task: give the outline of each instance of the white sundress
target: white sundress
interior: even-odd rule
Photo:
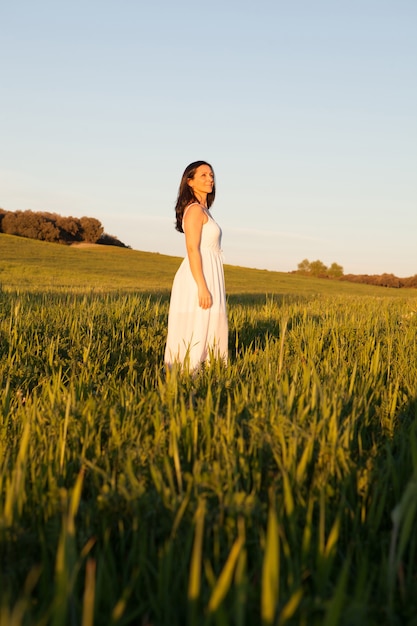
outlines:
[[[164,362],[169,366],[176,362],[193,370],[212,356],[223,359],[227,363],[228,349],[228,327],[224,276],[221,246],[221,229],[212,217],[208,210],[204,209],[209,220],[202,226],[200,248],[203,273],[212,298],[212,307],[203,310],[198,304],[198,288],[191,272],[188,255],[183,260],[174,278],[171,294],[168,322],[168,331]]]

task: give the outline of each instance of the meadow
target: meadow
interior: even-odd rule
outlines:
[[[194,375],[163,368],[169,289],[179,259],[119,249],[73,249],[1,235],[0,244],[0,625],[270,626],[281,625],[417,625],[417,291],[370,287],[225,266],[229,315],[229,364],[213,363]]]

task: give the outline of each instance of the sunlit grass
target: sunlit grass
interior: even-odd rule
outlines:
[[[163,368],[168,299],[134,293],[0,291],[0,502],[1,624],[146,624],[151,625],[216,624],[352,624],[411,623],[417,609],[415,587],[417,554],[415,489],[417,472],[417,329],[416,298],[381,298],[338,295],[245,296],[229,298],[229,364],[215,363],[192,377]]]

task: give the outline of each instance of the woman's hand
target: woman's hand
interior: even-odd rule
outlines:
[[[199,306],[203,309],[209,309],[212,305],[212,297],[210,292],[206,286],[199,288],[198,293],[199,302]]]

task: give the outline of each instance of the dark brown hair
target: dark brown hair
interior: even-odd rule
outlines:
[[[207,162],[202,160],[193,162],[186,167],[182,176],[175,208],[176,214],[176,230],[180,232],[184,232],[183,229],[182,224],[184,212],[186,208],[191,202],[199,202],[192,189],[188,184],[188,180],[193,179],[198,168],[202,165],[208,165],[213,172],[212,166]],[[212,192],[207,195],[207,207],[210,208],[214,201],[215,197],[215,182],[212,191]]]

